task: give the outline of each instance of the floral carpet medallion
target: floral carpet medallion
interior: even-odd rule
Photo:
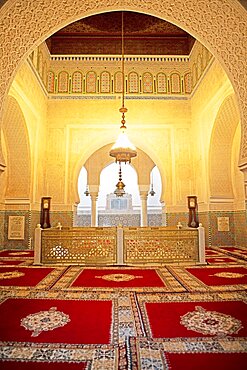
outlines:
[[[126,281],[131,281],[131,280],[143,278],[143,276],[138,276],[127,274],[109,274],[101,276],[96,276],[96,278],[102,279],[104,280],[117,282]]]
[[[25,275],[23,272],[17,271],[10,271],[6,272],[0,273],[0,279],[8,279],[17,278],[21,277]]]
[[[238,333],[239,329],[243,328],[241,321],[229,315],[228,315],[214,311],[208,311],[200,306],[196,306],[195,311],[189,312],[182,316],[180,323],[186,327],[187,329],[196,331],[205,335],[209,335],[224,336]]]
[[[62,313],[64,312],[57,311],[57,307],[53,307],[46,311],[41,311],[27,316],[21,320],[21,326],[28,330],[33,331],[32,335],[30,336],[35,337],[37,337],[42,331],[46,331],[53,330],[57,328],[65,326],[70,320],[69,315]]]
[[[213,276],[227,278],[233,278],[231,279],[237,278],[241,278],[245,276],[246,274],[237,273],[227,272],[219,272],[221,273],[216,273],[212,275],[209,276]]]

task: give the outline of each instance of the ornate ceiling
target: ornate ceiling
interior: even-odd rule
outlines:
[[[99,54],[112,55],[121,54],[121,40],[122,18],[122,12],[109,12],[85,18],[71,24],[60,30],[49,38],[47,42],[51,54]],[[124,11],[124,51],[126,55],[188,55],[194,43],[195,39],[185,31],[170,23],[155,17],[139,13]]]

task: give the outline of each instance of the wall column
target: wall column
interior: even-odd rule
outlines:
[[[147,208],[147,199],[148,193],[146,192],[142,192],[140,193],[141,201],[141,226],[148,226]]]
[[[162,211],[162,226],[167,226],[167,222],[166,211],[166,205],[164,201],[161,201]]]
[[[98,226],[98,218],[97,207],[98,193],[94,192],[92,192],[90,193],[91,201],[91,227],[95,227]]]
[[[147,200],[149,188],[149,185],[140,185],[139,188],[140,192],[141,204],[141,226],[148,226],[147,208]]]
[[[89,185],[89,191],[91,199],[91,227],[95,227],[98,226],[98,219],[97,204],[99,188],[99,185]]]

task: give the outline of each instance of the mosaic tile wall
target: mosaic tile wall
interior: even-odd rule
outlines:
[[[167,213],[167,226],[176,226],[178,223],[179,222],[184,226],[182,227],[187,227],[189,219],[189,217],[188,212],[182,212],[178,213]]]
[[[90,227],[91,225],[91,216],[90,214],[86,215],[87,214],[83,215],[75,215],[74,220],[74,226],[77,227]]]
[[[4,220],[4,239],[3,244],[4,248],[9,249],[24,249],[22,248],[29,249],[30,247],[30,222],[31,216],[30,211],[24,210],[19,210],[17,211],[5,211]],[[15,240],[13,239],[9,240],[8,237],[8,230],[9,216],[24,216],[25,218],[25,225],[24,240]]]
[[[3,230],[0,234],[0,244],[1,248],[10,249],[33,249],[34,245],[34,232],[36,227],[40,222],[40,211],[4,211],[0,213],[0,231]],[[8,216],[25,216],[25,231],[24,240],[8,240]],[[73,212],[50,212],[50,221],[52,227],[56,226],[59,221],[63,226],[67,226],[71,227],[73,224]]]
[[[124,226],[140,226],[141,219],[139,214],[130,215],[126,214],[109,214],[105,215],[99,215],[98,218],[98,225],[102,227],[103,226],[117,226],[120,224]],[[76,215],[74,221],[74,226],[79,226],[83,227],[92,225],[91,224],[91,216],[89,215]],[[162,224],[162,215],[160,214],[148,214],[148,225],[151,226],[161,226]]]
[[[235,234],[236,245],[239,246],[246,247],[247,249],[247,211],[239,211],[234,213]]]
[[[151,226],[162,226],[162,214],[148,214],[148,225]]]
[[[185,227],[189,226],[188,225],[189,217],[189,213],[187,212],[182,212],[178,213],[167,213],[167,226],[175,226],[180,222]],[[205,229],[205,240],[206,246],[210,245],[210,237],[209,226],[209,222],[208,218],[209,218],[207,211],[206,213],[198,213],[198,219],[199,223],[203,223],[202,224]]]
[[[206,246],[235,245],[242,246],[247,248],[247,211],[243,211],[234,212],[220,211],[203,212],[198,214],[199,221],[205,228]],[[36,226],[40,221],[40,211],[0,211],[0,248],[12,249],[29,248],[33,248],[34,238],[34,231]],[[80,227],[90,226],[91,222],[91,215],[76,215],[73,220],[73,211],[50,212],[51,227],[55,227],[59,221],[64,226],[71,227],[74,220],[74,226],[82,226]],[[99,215],[99,226],[117,226],[120,224],[124,226],[140,226],[140,214],[128,215],[110,214],[108,215]],[[8,216],[25,216],[25,233],[24,240],[8,240]],[[188,211],[181,213],[167,213],[167,226],[176,226],[179,221],[186,227],[188,222]],[[148,226],[161,226],[162,222],[162,214],[148,214]],[[229,217],[229,231],[218,231],[217,217]]]
[[[210,235],[209,242],[211,242],[212,243],[208,245],[217,246],[223,245],[227,246],[231,246],[235,245],[235,235],[234,214],[233,212],[223,211],[212,211],[210,212],[209,213],[209,231]],[[229,217],[229,231],[218,231],[217,218],[220,217]]]
[[[103,215],[99,215],[99,219],[98,220],[99,226],[116,226],[120,225],[125,226],[140,226],[140,214],[107,214]]]
[[[245,212],[237,212],[217,211],[211,212],[204,212],[198,213],[198,219],[205,229],[205,236],[206,246],[235,245],[239,245],[246,246],[246,232],[246,221]],[[187,227],[188,221],[188,211],[183,213],[167,213],[167,226],[176,226],[178,222],[181,222],[183,226]],[[218,231],[217,218],[220,217],[229,217],[229,231]]]
[[[73,225],[73,212],[71,211],[63,211],[59,212],[58,211],[54,212],[50,212],[50,219],[51,227],[56,227],[58,223],[59,221],[63,227],[72,227]]]
[[[206,246],[216,246],[225,245],[232,246],[236,245],[243,246],[247,247],[247,219],[245,211],[239,211],[235,212],[229,211],[213,211],[209,212],[199,213],[199,220],[205,228]],[[218,217],[229,217],[229,231],[218,231],[218,227],[217,220]]]

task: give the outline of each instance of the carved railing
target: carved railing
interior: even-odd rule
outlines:
[[[35,231],[35,243],[34,264],[55,264],[59,263],[64,264],[101,265],[151,265],[169,263],[188,263],[192,264],[205,263],[205,243],[204,228],[200,225],[198,229],[174,227],[116,227],[87,227],[61,228],[41,229],[39,224]]]
[[[92,227],[88,228],[79,228],[43,229],[41,235],[41,263],[62,263],[73,264],[77,263],[86,264],[114,264],[117,262],[116,257],[116,236],[117,238],[116,228],[97,228]]]
[[[143,265],[148,264],[151,262],[155,264],[175,262],[199,262],[199,246],[198,229],[183,229],[159,227],[154,227],[136,228],[130,227],[124,229],[124,262],[127,264],[139,264]]]

